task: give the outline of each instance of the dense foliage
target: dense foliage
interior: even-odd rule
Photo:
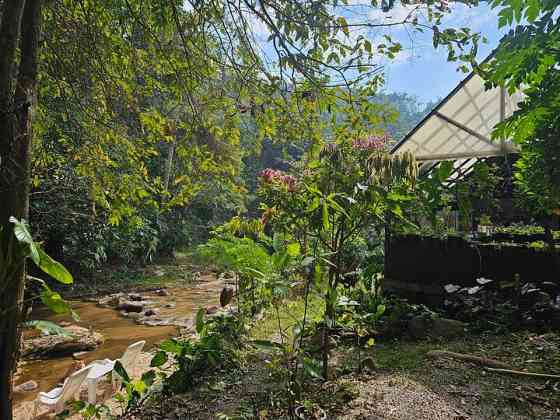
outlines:
[[[551,225],[560,208],[559,18],[557,0],[491,0],[491,7],[500,9],[499,26],[516,24],[489,61],[479,66],[475,61],[480,35],[467,28],[440,27],[451,8],[448,1],[373,1],[361,5],[364,20],[349,19],[338,0],[298,1],[161,1],[115,0],[81,1],[0,0],[0,199],[0,331],[0,417],[10,419],[12,376],[18,355],[27,259],[53,279],[68,285],[73,277],[51,254],[85,277],[106,263],[136,264],[206,240],[215,226],[223,224],[198,251],[200,256],[237,276],[238,313],[252,316],[270,304],[277,308],[290,292],[303,294],[306,309],[290,344],[279,331],[284,362],[292,368],[287,388],[293,404],[304,378],[328,378],[330,332],[343,325],[354,331],[358,348],[387,308],[377,291],[389,234],[396,226],[418,228],[426,219],[437,230],[451,197],[444,185],[453,168],[449,162],[418,182],[414,155],[389,155],[388,148],[429,109],[405,94],[380,95],[383,78],[380,58],[395,59],[404,46],[387,32],[382,38],[351,34],[354,27],[378,30],[399,24],[413,31],[432,31],[434,47],[447,47],[449,60],[471,65],[492,85],[525,92],[519,110],[495,129],[495,139],[514,139],[520,150],[515,177],[520,199],[535,218],[544,220],[549,246],[555,251]],[[166,391],[183,391],[192,385],[191,378],[210,366],[233,360],[223,337],[225,332],[239,333],[237,321],[222,319],[207,325],[199,319],[196,327],[200,342],[166,342],[152,363],[158,367],[172,356],[177,370],[163,381]],[[493,196],[501,177],[486,164],[478,164],[469,183],[456,190],[464,220],[470,216],[474,197],[480,213],[496,213]],[[370,22],[369,10],[388,12],[396,6],[410,6],[410,13],[399,23]],[[39,281],[41,300],[56,312],[69,312],[69,306],[44,280]],[[127,405],[134,405],[155,379],[152,372],[139,383],[126,381]],[[325,304],[322,319],[310,326],[306,311],[310,294],[317,294]],[[315,356],[303,343],[314,332],[320,334],[321,372]],[[29,220],[46,251],[32,239],[24,219]],[[259,41],[255,27],[261,27],[266,39]],[[272,50],[272,60],[255,45]],[[478,0],[461,1],[476,6]]]

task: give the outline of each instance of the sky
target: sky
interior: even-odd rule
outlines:
[[[445,48],[433,49],[431,34],[424,34],[413,38],[413,42],[408,41],[406,48],[395,62],[385,62],[385,74],[386,78],[385,91],[390,92],[406,92],[416,96],[423,102],[433,101],[445,97],[467,74],[457,70],[458,64],[447,62],[447,52]],[[497,30],[497,10],[492,10],[485,3],[477,7],[469,8],[463,5],[458,5],[453,8],[453,12],[444,20],[445,24],[456,27],[468,27],[472,30],[480,33],[487,38],[488,43],[480,46],[478,58],[483,59],[496,47],[505,30]],[[394,35],[403,39],[403,30],[399,29]]]
[[[447,48],[434,49],[431,30],[424,33],[413,32],[401,25],[380,29],[351,28],[350,33],[350,41],[355,40],[361,35],[371,40],[374,45],[383,41],[383,34],[389,34],[402,43],[403,51],[392,61],[384,59],[378,63],[383,65],[386,82],[383,91],[387,93],[394,92],[405,92],[415,96],[424,103],[444,98],[467,75],[457,70],[458,64],[447,62]],[[498,9],[492,10],[485,1],[476,7],[468,7],[461,3],[450,2],[451,12],[443,20],[441,28],[452,27],[456,28],[469,27],[472,31],[479,32],[488,39],[488,43],[480,45],[478,58],[482,60],[496,47],[505,30],[498,30]],[[390,12],[384,13],[378,8],[371,8],[371,0],[348,0],[348,5],[338,7],[336,13],[344,16],[349,24],[367,21],[371,23],[388,23],[401,22],[409,16],[413,10],[418,10],[416,6],[405,6],[398,2]],[[253,19],[253,29],[257,36],[256,40],[265,56],[275,55],[268,41],[269,32],[263,23]],[[421,23],[429,23],[422,12],[415,12]]]

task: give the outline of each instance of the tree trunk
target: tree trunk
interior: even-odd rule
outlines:
[[[329,369],[328,365],[330,352],[330,331],[334,317],[335,309],[331,295],[336,287],[334,280],[335,274],[332,267],[330,267],[328,281],[330,285],[325,297],[325,325],[323,325],[321,344],[322,350],[322,376],[326,382],[328,379]]]
[[[175,151],[176,143],[176,139],[171,143],[169,144],[168,157],[167,155],[166,169],[164,182],[164,186],[166,191],[169,192],[169,186],[173,168],[174,155]]]
[[[20,324],[23,318],[22,305],[25,276],[25,262],[13,235],[13,225],[8,221],[11,216],[21,219],[28,217],[29,190],[32,131],[32,113],[34,100],[36,93],[37,69],[37,58],[40,28],[42,0],[5,0],[3,6],[0,33],[0,97],[0,185],[0,227],[2,231],[0,239],[0,252],[3,262],[0,272],[0,417],[4,420],[12,420],[12,380],[18,357],[21,331]],[[16,51],[21,33],[20,51],[21,55],[18,72],[14,72],[17,62]],[[15,86],[13,82],[17,75]]]

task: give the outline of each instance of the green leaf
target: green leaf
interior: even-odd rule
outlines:
[[[55,323],[49,321],[43,320],[31,320],[25,322],[24,326],[28,328],[34,328],[40,331],[53,335],[59,335],[67,337],[72,337],[73,335],[65,329],[61,327]]]
[[[321,284],[323,279],[323,271],[320,265],[318,264],[316,264],[314,268],[314,283],[318,288]]]
[[[64,284],[73,284],[73,277],[63,265],[53,259],[45,252],[39,247],[35,247],[40,257],[39,262],[40,263],[36,263],[41,270],[48,274],[54,279]]]
[[[10,222],[14,224],[14,234],[19,242],[28,246],[29,248],[29,256],[38,266],[40,261],[40,257],[37,244],[34,241],[30,233],[25,220],[23,219],[20,221],[13,217],[8,218]]]
[[[328,230],[330,228],[329,215],[327,203],[326,201],[323,202],[322,211],[322,218],[323,228],[324,230]]]
[[[440,182],[445,182],[449,177],[453,171],[454,167],[454,166],[452,161],[443,161],[445,162],[441,162],[437,170],[437,176]]]
[[[57,314],[71,314],[72,310],[68,302],[63,299],[59,293],[53,291],[45,285],[43,289],[40,293],[40,297],[43,303],[52,311]]]
[[[299,255],[300,255],[300,244],[296,242],[295,242],[287,245],[286,250],[287,250],[287,254],[291,257],[295,257]]]
[[[281,350],[284,348],[281,344],[267,340],[255,340],[250,342],[255,346],[264,350]]]
[[[337,19],[337,22],[340,27],[345,35],[348,37],[350,35],[348,25],[346,20],[343,16],[339,16]]]
[[[146,384],[141,380],[139,381],[135,381],[133,384],[133,389],[140,394],[142,394],[147,388]]]
[[[159,346],[160,350],[161,350],[168,353],[178,354],[177,355],[181,354],[182,348],[183,347],[174,340],[170,339],[162,342]]]
[[[314,211],[319,207],[321,203],[321,199],[317,196],[313,198],[313,199],[307,208],[306,212],[312,212]]]
[[[72,407],[77,413],[85,408],[86,408],[86,402],[80,400],[76,400],[72,402]]]
[[[150,367],[159,367],[166,363],[168,359],[167,357],[167,353],[163,351],[159,350],[152,359],[150,365]]]
[[[19,242],[28,246],[29,252],[29,256],[36,265],[43,271],[48,274],[54,279],[64,284],[72,284],[73,280],[72,276],[64,266],[50,257],[33,239],[31,235],[24,219],[20,221],[13,217],[10,217],[10,222],[14,224],[14,234]]]
[[[154,370],[150,370],[142,374],[141,380],[148,386],[151,386],[155,380],[156,374]]]
[[[118,359],[115,363],[113,370],[123,379],[123,385],[125,385],[130,382],[130,378],[122,364]]]
[[[96,413],[96,406],[93,404],[87,404],[87,405],[83,413],[82,414],[83,418],[92,418]],[[97,418],[100,418],[98,415]]]
[[[306,373],[315,378],[322,380],[324,379],[320,372],[321,372],[318,362],[313,359],[304,356],[303,361],[303,366]]]
[[[372,45],[370,41],[368,40],[364,40],[364,47],[365,51],[367,51],[370,55],[372,52]]]
[[[202,308],[200,308],[197,313],[196,316],[196,320],[195,324],[197,333],[200,334],[203,332],[205,323],[204,322],[204,318],[205,310]]]
[[[277,252],[281,250],[282,246],[282,240],[279,234],[275,233],[273,237],[273,241],[272,243],[273,249]]]
[[[330,204],[332,208],[336,211],[340,213],[343,213],[346,217],[350,219],[350,217],[348,214],[340,204],[334,199],[334,195],[331,195],[327,197],[327,200]]]

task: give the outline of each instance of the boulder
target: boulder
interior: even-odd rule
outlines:
[[[138,323],[149,326],[165,326],[174,325],[173,322],[173,318],[166,319],[156,318],[142,318],[137,321]]]
[[[154,292],[156,294],[154,295],[165,297],[165,296],[169,296],[170,293],[165,289],[159,289]]]
[[[220,294],[220,305],[223,307],[227,306],[232,300],[234,295],[234,289],[226,286],[222,290]]]
[[[122,311],[120,312],[122,316],[127,318],[134,319],[136,320],[141,318],[142,317],[142,313],[140,312],[130,312]]]
[[[445,318],[424,316],[417,316],[408,321],[408,331],[411,336],[416,339],[429,338],[444,338],[449,339],[464,336],[466,324],[460,321]]]
[[[153,309],[149,309],[144,312],[144,316],[148,316],[147,317],[156,315],[157,313],[157,311]]]
[[[109,295],[111,296],[106,296],[98,300],[98,305],[102,307],[113,307],[118,305],[120,300],[120,296],[116,295]]]
[[[37,382],[36,382],[32,380],[25,382],[15,387],[14,386],[14,391],[17,392],[30,392],[35,390],[39,387],[38,386]]]
[[[127,312],[142,312],[143,310],[143,304],[141,303],[130,301],[122,301],[117,305],[117,310],[119,310]]]
[[[217,313],[219,309],[217,306],[209,306],[205,308],[205,311],[207,315],[211,315]]]
[[[23,341],[22,356],[30,358],[43,358],[67,356],[78,352],[95,350],[104,341],[104,337],[99,333],[74,325],[63,328],[68,332],[68,335],[54,335],[42,336],[28,339]]]
[[[143,298],[140,294],[134,293],[129,293],[128,296],[128,300],[131,301],[135,302],[142,301],[143,299]]]
[[[72,354],[73,359],[78,360],[82,360],[86,358],[89,353],[88,351],[80,351],[82,352],[77,352]]]
[[[463,322],[456,320],[445,318],[435,318],[433,321],[432,329],[430,332],[431,336],[449,339],[465,336],[467,324]]]

